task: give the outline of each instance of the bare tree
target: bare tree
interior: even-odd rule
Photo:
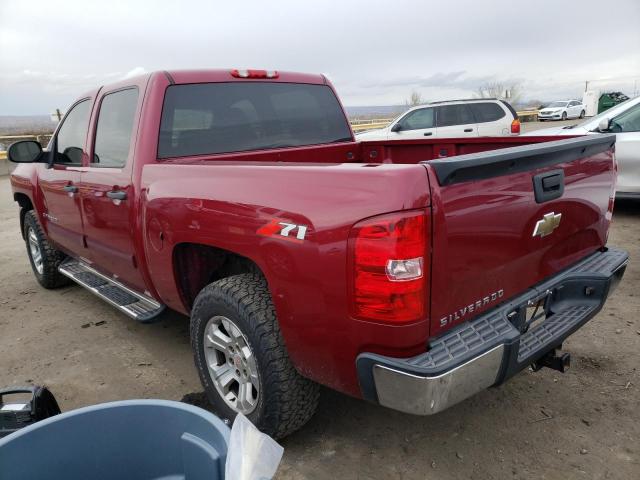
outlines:
[[[414,90],[413,92],[412,90],[410,97],[405,101],[405,105],[408,107],[412,107],[420,105],[424,103],[422,96],[420,93]]]
[[[522,95],[522,87],[521,83],[516,81],[507,83],[508,82],[504,82],[497,81],[484,84],[479,87],[476,92],[476,95],[481,98],[497,98],[503,100],[507,100],[510,104],[518,103]]]

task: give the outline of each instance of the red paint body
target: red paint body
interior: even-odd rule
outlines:
[[[293,362],[303,375],[345,393],[360,396],[354,358],[363,351],[407,358],[425,350],[428,339],[494,305],[486,305],[443,326],[440,320],[495,291],[502,290],[504,301],[605,245],[610,218],[607,212],[615,178],[612,150],[570,163],[477,181],[440,186],[432,167],[419,161],[559,139],[555,137],[516,137],[347,143],[157,160],[159,126],[164,94],[171,77],[176,84],[186,83],[247,81],[230,76],[229,71],[187,71],[151,74],[86,94],[94,103],[82,167],[19,165],[11,176],[14,193],[28,196],[52,242],[69,254],[86,259],[105,274],[116,275],[133,288],[144,291],[175,310],[188,314],[189,308],[180,296],[174,266],[174,248],[183,242],[213,246],[251,259],[263,272],[269,284],[286,345]],[[397,327],[350,317],[348,242],[351,227],[364,218],[404,210],[423,210],[427,220],[427,254],[426,316],[418,321]],[[124,169],[89,167],[98,108],[103,94],[134,84],[140,93],[130,157]],[[565,169],[565,192],[562,198],[540,205],[533,200],[532,174],[556,168]],[[304,241],[298,242],[256,233],[276,218],[308,227]],[[551,237],[532,238],[535,222],[549,211],[563,214],[563,223]],[[281,73],[273,82],[328,83],[324,76]],[[128,199],[117,206],[103,195],[114,187],[128,191]],[[81,191],[71,198],[61,188],[72,181]]]

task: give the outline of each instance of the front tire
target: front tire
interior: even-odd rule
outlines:
[[[58,272],[58,267],[65,257],[63,253],[55,249],[48,240],[40,224],[34,211],[30,210],[25,214],[23,226],[23,232],[26,244],[28,255],[33,272],[39,284],[45,288],[52,289],[68,285],[71,281],[66,277]]]
[[[302,427],[313,415],[317,406],[319,394],[319,385],[299,375],[288,357],[266,281],[260,274],[240,274],[217,281],[204,288],[196,298],[191,315],[191,339],[195,363],[206,394],[216,413],[230,421],[240,412],[247,416],[259,429],[275,438],[282,438]]]

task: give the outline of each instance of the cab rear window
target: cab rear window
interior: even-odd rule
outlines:
[[[328,86],[319,85],[267,82],[232,82],[221,83],[174,85],[167,88],[162,112],[158,151],[158,158],[163,158],[226,153],[352,141],[350,128],[334,93]]]

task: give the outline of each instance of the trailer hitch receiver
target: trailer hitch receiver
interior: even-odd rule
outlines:
[[[555,348],[536,361],[532,365],[533,371],[539,371],[541,368],[546,367],[563,373],[569,369],[571,357],[569,353],[564,353]]]

